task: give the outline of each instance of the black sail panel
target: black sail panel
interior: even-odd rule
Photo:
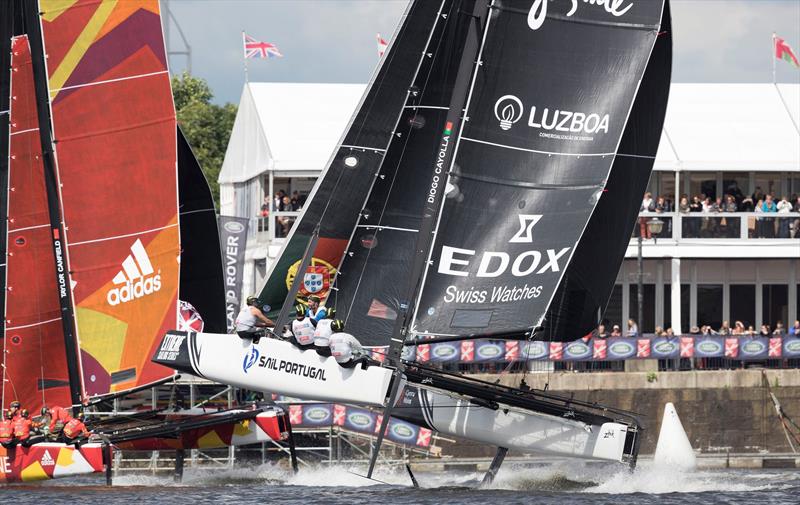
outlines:
[[[177,131],[178,147],[178,181],[179,187],[181,256],[179,298],[195,307],[204,320],[204,331],[215,333],[226,333],[225,296],[222,261],[216,215],[212,194],[198,162],[182,131],[179,127]]]
[[[427,188],[437,161],[437,152],[456,135],[447,122],[450,101],[462,56],[474,2],[448,2],[441,20],[431,34],[429,57],[425,59],[413,84],[414,94],[409,97],[397,130],[398,135],[391,144],[366,204],[337,278],[335,300],[338,317],[344,319],[346,329],[366,345],[385,345],[389,342],[409,281],[425,202],[429,196]]]
[[[319,226],[319,238],[309,269],[321,283],[304,283],[299,295],[317,294],[323,298],[327,297],[356,223],[384,158],[387,146],[393,138],[398,119],[421,60],[426,59],[423,53],[427,45],[430,33],[437,21],[443,1],[412,2],[405,14],[393,39],[357,110],[325,172],[318,180],[295,227],[270,271],[266,283],[259,296],[260,300],[273,308],[271,316],[275,316],[283,303],[315,228]]]
[[[422,292],[417,305],[412,334],[446,338],[491,335],[523,335],[541,324],[606,183],[634,98],[661,26],[662,1],[622,3],[617,11],[605,5],[537,2],[529,9],[520,9],[517,2],[495,2],[482,57],[451,175]],[[537,18],[542,4],[548,16]]]
[[[555,298],[559,303],[552,304],[542,329],[537,336],[547,340],[569,341],[586,334],[598,324],[598,314],[605,311],[637,217],[640,205],[639,196],[645,192],[660,140],[667,104],[670,81],[672,56],[672,36],[669,6],[666,2],[660,31],[636,98],[604,192],[576,249],[576,253],[565,274]]]

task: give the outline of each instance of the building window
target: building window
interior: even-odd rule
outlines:
[[[755,285],[730,285],[730,307],[731,327],[734,327],[735,321],[741,321],[746,328],[751,325],[755,325],[755,308],[756,304],[755,297]]]
[[[737,205],[740,205],[745,196],[749,196],[752,192],[749,186],[749,172],[723,172],[722,185],[722,198],[726,195],[732,195],[735,199]]]
[[[781,197],[781,173],[777,172],[755,172],[754,177],[753,202],[756,204],[759,197],[769,194],[779,198]]]
[[[722,290],[723,286],[719,284],[699,284],[697,287],[697,320],[698,326],[709,325],[715,330],[721,327],[722,323],[722,302],[723,294]]]
[[[717,197],[716,180],[716,172],[688,172],[685,178],[685,184],[686,192],[690,199],[694,196],[703,195],[712,199],[713,200]]]
[[[770,325],[770,328],[774,328],[776,323],[779,321],[786,323],[788,315],[788,286],[777,284],[767,284],[762,286],[762,324]]]

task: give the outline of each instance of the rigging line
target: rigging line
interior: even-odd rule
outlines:
[[[461,139],[467,141],[513,150],[542,154],[561,156],[569,156],[580,157],[584,156],[589,157],[598,157],[612,156],[616,154],[615,152],[593,153],[568,153],[548,151],[539,150],[524,148],[491,142],[483,140],[462,136]]]
[[[441,106],[419,105],[407,105],[403,107],[409,109],[431,109],[444,110],[448,110],[451,108],[448,106]]]
[[[163,230],[170,228],[177,227],[179,224],[171,224],[165,226],[121,235],[90,240],[69,243],[68,246],[72,247],[80,245],[124,238],[134,236],[141,235]]]
[[[15,326],[10,326],[5,329],[9,330],[14,330],[28,328],[42,325],[61,320],[59,316],[58,318],[55,318],[25,325]]]
[[[180,212],[180,215],[187,215],[195,213],[206,212],[213,212],[217,211],[213,208],[207,208],[205,209],[201,209],[189,211]]]
[[[0,115],[9,114],[10,112],[10,110],[2,110],[4,111],[0,111]]]
[[[7,367],[4,362],[2,366],[4,370],[4,382],[7,380],[11,386],[15,399],[19,397],[18,393],[17,393],[12,377],[11,379],[11,375],[7,373]],[[3,403],[5,399],[6,398],[3,398]],[[5,362],[5,358],[4,356],[4,360]]]
[[[381,223],[398,175],[400,167],[410,140],[410,135],[406,135],[401,152],[395,167],[394,174],[389,186],[386,198],[379,214],[378,224]],[[439,25],[445,1],[443,1],[439,9],[425,48],[420,59],[417,71],[412,82],[412,86],[415,84],[419,76],[419,71],[422,67],[424,61],[433,35]],[[358,292],[366,270],[368,265],[372,250],[370,249],[367,254],[357,280],[355,289],[348,309],[345,321],[345,327],[357,297]],[[445,32],[450,19],[452,19],[452,13],[455,3],[450,5],[450,13],[443,23],[443,27],[435,48],[432,54],[437,54],[445,37]],[[435,57],[431,62],[424,79],[424,83],[420,88],[418,95],[420,97],[424,96],[426,90],[434,68]],[[411,97],[410,93],[406,99],[406,104]],[[397,126],[400,122],[400,118],[398,118]],[[394,139],[390,139],[390,146]],[[409,132],[411,128],[409,125]]]
[[[164,74],[168,74],[168,70],[161,71],[118,78],[75,85],[52,89],[50,91],[51,97],[56,95],[59,91],[74,89],[104,84],[129,80],[147,77]]]
[[[416,233],[420,230],[415,229],[396,227],[389,226],[375,225],[357,225],[356,228],[375,229],[381,231],[385,229],[388,230],[399,231],[403,231]]]
[[[373,147],[362,146],[354,145],[342,144],[338,147],[342,148],[359,149],[367,151],[381,152],[384,153],[386,152],[386,149]]]

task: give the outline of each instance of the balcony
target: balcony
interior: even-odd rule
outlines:
[[[736,212],[703,213],[695,212],[686,214],[675,212],[664,213],[644,212],[639,214],[639,219],[634,227],[632,239],[626,254],[628,258],[636,258],[636,238],[644,230],[643,256],[652,258],[669,257],[762,258],[766,257],[785,258],[800,258],[800,213],[779,213]],[[646,221],[657,218],[664,222],[661,233],[647,237]]]

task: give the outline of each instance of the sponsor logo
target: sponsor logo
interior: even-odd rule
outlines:
[[[266,368],[270,370],[276,371],[322,381],[327,381],[324,369],[284,360],[278,360],[275,358],[269,358],[265,356],[256,357],[259,368]]]
[[[753,355],[763,353],[766,349],[765,343],[761,341],[756,340],[754,341],[750,341],[746,343],[741,346],[741,352],[744,354],[749,354]]]
[[[131,253],[122,263],[122,269],[113,279],[113,283],[118,286],[108,291],[106,299],[108,304],[114,306],[132,301],[154,293],[161,289],[161,279],[160,270],[155,272],[145,249],[140,239],[137,239],[131,247]]]
[[[607,430],[602,434],[603,439],[615,438],[615,432],[612,430]]]
[[[490,359],[499,356],[503,351],[499,345],[495,344],[485,344],[478,347],[477,352],[478,356],[485,359]]]
[[[57,227],[52,230],[53,234],[53,240],[56,262],[57,275],[59,290],[59,297],[62,299],[67,297],[66,278],[66,273],[64,263],[63,253],[59,230]]]
[[[49,466],[54,466],[55,462],[51,455],[50,456],[49,450],[45,450],[43,455],[40,460],[40,464],[44,467]]]
[[[401,439],[406,439],[406,440],[414,438],[415,433],[411,428],[404,424],[398,423],[394,423],[391,428],[392,433],[397,437]]]
[[[792,340],[785,343],[785,350],[790,353],[800,353],[800,340]]]
[[[626,342],[616,342],[611,345],[609,350],[613,354],[619,355],[623,355],[632,354],[635,350],[633,344]]]
[[[243,224],[237,221],[227,221],[224,225],[225,230],[233,234],[238,234],[243,232],[245,228]]]
[[[165,336],[156,359],[158,360],[173,361],[177,358],[183,343],[186,338],[186,335],[167,333]]]
[[[710,341],[703,341],[699,342],[696,346],[696,350],[701,353],[710,354],[718,353],[722,351],[722,345],[718,342],[708,340]]]
[[[549,353],[549,347],[545,343],[540,341],[533,342],[527,343],[522,355],[532,359],[537,359],[547,357]]]
[[[350,423],[355,426],[361,428],[365,428],[369,427],[372,423],[372,419],[368,414],[358,413],[352,413],[347,416]]]
[[[433,347],[433,355],[438,358],[445,359],[451,358],[457,354],[457,351],[454,346],[450,345],[437,345]]]
[[[319,423],[325,421],[330,418],[330,411],[322,407],[312,407],[305,412],[305,415],[310,421]]]
[[[570,357],[577,358],[588,356],[591,352],[589,346],[581,342],[572,342],[565,350],[565,354]]]
[[[450,136],[452,132],[452,123],[448,121],[445,127],[436,159],[432,179],[428,191],[426,202],[430,205],[434,204],[436,200],[440,183],[441,175],[445,170],[444,165],[448,150]]]
[[[502,130],[509,130],[513,124],[519,121],[523,115],[524,109],[523,105],[520,99],[513,95],[504,95],[497,100],[494,106],[494,113]]]
[[[678,348],[678,344],[675,342],[663,341],[655,344],[653,348],[654,352],[661,354],[669,354],[675,352]]]
[[[533,243],[532,231],[533,227],[542,217],[542,215],[535,215],[519,214],[518,216],[520,223],[520,228],[516,234],[509,240],[509,243]]]
[[[251,346],[248,353],[245,354],[243,361],[243,370],[246,374],[250,368],[255,365],[260,355],[259,350],[255,346]]]
[[[529,112],[527,126],[544,131],[539,134],[543,137],[554,138],[561,138],[571,140],[590,140],[594,137],[576,136],[571,134],[593,134],[601,132],[608,133],[610,118],[609,114],[577,112],[554,109],[548,107],[542,108],[532,105]],[[513,95],[504,95],[497,100],[494,107],[494,112],[502,130],[507,130],[522,117],[524,110],[521,99]],[[558,134],[553,134],[548,132],[561,132]]]
[[[606,12],[616,17],[624,16],[633,6],[632,0],[581,0],[586,4],[604,8]],[[554,0],[534,0],[528,14],[527,21],[529,28],[533,30],[539,29],[543,24],[546,18],[548,3]],[[579,0],[571,0],[571,10],[566,14],[569,18],[578,10]]]
[[[1,472],[5,474],[11,474],[12,470],[10,462],[8,457],[6,456],[0,456],[0,472]]]

